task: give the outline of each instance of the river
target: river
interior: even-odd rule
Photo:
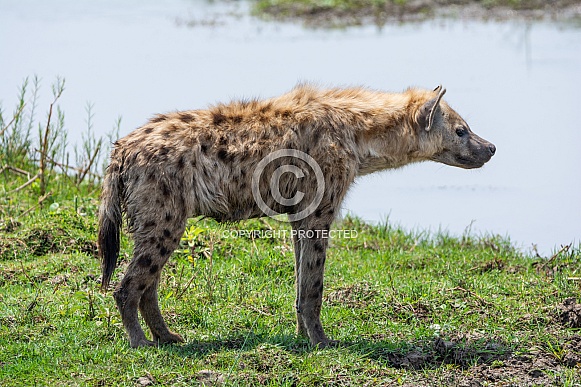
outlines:
[[[410,229],[448,232],[456,236],[468,229],[475,235],[501,234],[526,251],[535,247],[545,257],[563,244],[579,243],[581,235],[581,126],[579,119],[581,104],[581,28],[555,22],[437,20],[379,27],[372,25],[331,30],[305,28],[299,24],[261,21],[249,15],[247,2],[214,2],[179,0],[53,0],[0,0],[0,100],[5,111],[12,111],[20,83],[27,76],[39,75],[43,79],[42,98],[48,101],[51,83],[58,74],[66,79],[67,88],[61,101],[71,141],[78,141],[86,119],[85,108],[88,101],[94,105],[94,127],[103,134],[111,129],[117,116],[122,115],[122,135],[141,125],[155,113],[180,109],[203,108],[215,102],[240,97],[269,97],[284,93],[300,81],[312,81],[323,86],[361,85],[398,92],[410,86],[432,88],[441,83],[447,88],[446,100],[465,117],[474,131],[497,145],[497,154],[483,169],[468,171],[432,163],[424,163],[361,178],[349,194],[343,210],[373,222],[388,221]]]

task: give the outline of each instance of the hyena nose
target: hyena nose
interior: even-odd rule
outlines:
[[[493,155],[494,155],[496,151],[496,149],[495,145],[491,144],[490,144],[488,148],[492,156]]]

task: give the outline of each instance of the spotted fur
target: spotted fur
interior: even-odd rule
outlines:
[[[115,143],[103,185],[99,218],[99,249],[102,260],[102,286],[107,289],[117,261],[122,213],[126,214],[128,228],[135,242],[133,256],[125,275],[115,291],[114,296],[132,347],[180,342],[182,338],[168,329],[158,307],[157,292],[161,271],[183,234],[188,217],[203,215],[222,221],[233,221],[264,216],[252,195],[252,173],[257,164],[270,153],[282,149],[294,149],[307,153],[318,163],[324,175],[325,189],[321,203],[309,217],[291,223],[294,230],[329,230],[347,191],[357,176],[418,162],[430,160],[465,168],[481,167],[495,152],[494,146],[472,133],[464,120],[441,98],[445,91],[440,86],[434,90],[409,89],[401,93],[388,93],[361,88],[321,89],[308,85],[300,85],[285,95],[265,100],[244,100],[212,106],[208,109],[161,114]],[[327,238],[293,239],[295,254],[295,275],[297,283],[297,331],[309,337],[312,344],[324,346],[329,343],[320,321]],[[314,197],[315,177],[312,173],[300,178],[288,173],[280,177],[281,194],[288,198],[300,191],[306,195],[302,203],[310,203]],[[280,213],[298,212],[303,204],[287,207],[275,201],[269,193],[268,178],[278,166],[288,163],[307,168],[301,161],[283,158],[267,166],[258,188],[269,207]],[[138,321],[138,309],[152,334],[152,340],[147,339]]]

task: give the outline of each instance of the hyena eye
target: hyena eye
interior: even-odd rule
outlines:
[[[462,137],[467,134],[467,130],[464,128],[457,128],[456,130],[456,134],[460,137]]]

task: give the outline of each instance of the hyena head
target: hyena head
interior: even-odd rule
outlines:
[[[418,119],[420,135],[420,147],[429,152],[428,158],[433,161],[439,162],[449,165],[469,169],[482,167],[496,152],[496,146],[472,132],[470,128],[463,118],[446,103],[441,99],[446,90],[439,86],[434,90],[435,96],[423,104],[418,113]]]

